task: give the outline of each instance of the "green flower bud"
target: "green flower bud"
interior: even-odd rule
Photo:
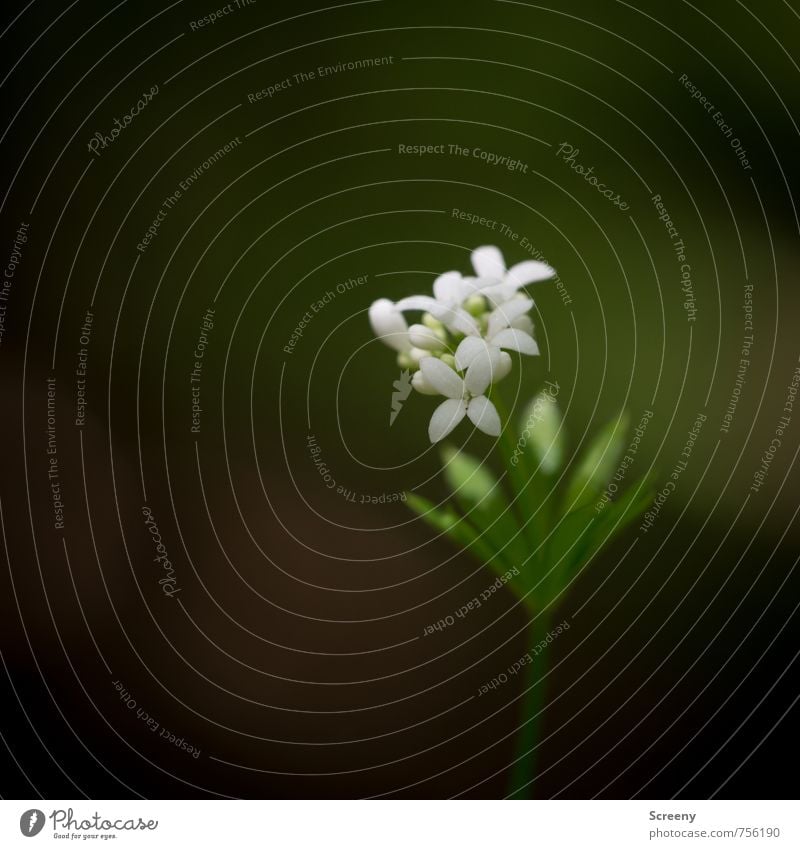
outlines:
[[[421,320],[421,323],[430,329],[436,332],[440,331],[444,332],[444,325],[439,320],[435,318],[429,313],[424,313]]]
[[[480,295],[475,294],[466,299],[464,305],[465,309],[474,317],[480,317],[487,309],[487,304],[485,298]]]
[[[407,352],[400,352],[397,357],[397,364],[402,369],[417,369],[418,365]]]

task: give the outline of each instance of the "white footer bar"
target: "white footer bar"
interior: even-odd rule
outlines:
[[[51,801],[0,801],[0,846],[21,846],[81,844],[122,846],[177,847],[321,847],[325,849],[450,849],[502,849],[550,847],[614,847],[735,847],[769,846],[778,849],[800,847],[800,806],[792,801],[385,801]]]

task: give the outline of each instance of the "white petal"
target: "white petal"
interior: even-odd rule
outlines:
[[[497,307],[490,315],[488,321],[487,336],[490,340],[500,330],[511,325],[513,321],[526,313],[533,307],[533,300],[523,297],[514,297],[505,303]]]
[[[478,327],[473,317],[463,309],[450,307],[429,296],[409,296],[398,301],[396,306],[399,311],[412,310],[420,310],[429,312],[432,316],[445,324],[450,329],[468,335],[477,335]]]
[[[418,392],[425,395],[437,395],[440,393],[426,381],[422,372],[420,371],[416,371],[411,378],[412,387]]]
[[[461,400],[450,399],[445,401],[436,408],[430,421],[428,431],[431,442],[436,443],[448,435],[463,419],[467,411],[467,405],[465,401]]]
[[[476,355],[467,370],[464,380],[465,386],[472,396],[482,395],[493,381],[500,367],[501,351],[492,345],[487,345],[484,350]]]
[[[516,296],[517,292],[516,288],[511,284],[507,282],[497,284],[493,284],[482,289],[481,294],[485,296],[494,307],[499,306],[510,300]]]
[[[426,382],[447,398],[458,399],[462,398],[464,391],[464,382],[452,368],[437,358],[428,356],[420,361],[420,368]]]
[[[486,348],[486,343],[482,338],[475,336],[466,336],[458,346],[455,353],[455,362],[459,370],[463,371],[468,368],[475,356]]]
[[[467,415],[476,427],[485,433],[491,436],[499,436],[501,432],[501,424],[499,416],[496,409],[489,399],[483,396],[471,399],[467,408]]]
[[[478,278],[472,277],[463,277],[461,281],[461,286],[464,296],[464,300],[472,294],[480,294],[483,287],[482,282]],[[492,281],[483,281],[483,285]]]
[[[458,308],[450,310],[448,315],[441,319],[450,330],[462,333],[466,335],[479,335],[479,330],[476,320],[466,310]]]
[[[531,261],[524,261],[513,266],[509,269],[505,277],[505,281],[511,283],[517,288],[529,284],[549,279],[555,276],[555,271],[548,265],[542,262],[530,260]]]
[[[409,337],[411,344],[417,348],[424,349],[428,351],[437,351],[442,350],[445,346],[433,330],[426,326],[421,324],[414,324],[409,327]]]
[[[404,298],[397,302],[395,306],[399,311],[414,310],[431,311],[436,308],[441,309],[441,305],[432,296],[417,295]]]
[[[483,246],[474,250],[471,255],[472,264],[478,277],[483,278],[490,278],[498,281],[502,280],[506,272],[505,263],[502,254],[498,248],[494,246]]]
[[[460,273],[456,271],[451,271],[443,274],[436,278],[433,285],[433,291],[435,296],[438,301],[452,305],[459,305],[464,297],[464,290],[462,286],[462,277]]]
[[[523,354],[534,355],[539,355],[539,350],[536,341],[528,334],[520,330],[509,329],[502,330],[493,337],[492,344],[498,347],[516,351]]]
[[[405,319],[395,304],[391,300],[383,298],[376,301],[369,308],[369,319],[375,335],[388,346],[398,351],[404,351],[410,349],[410,342],[408,338],[408,327]]]
[[[501,358],[493,376],[493,383],[496,383],[504,378],[510,373],[512,366],[512,360],[509,354],[504,351],[501,351]]]
[[[513,266],[504,277],[501,283],[491,284],[481,292],[497,306],[513,298],[517,290],[528,284],[551,278],[555,275],[555,270],[543,263],[532,261],[526,261]]]
[[[532,336],[534,329],[534,325],[532,319],[527,315],[522,315],[510,323],[511,328],[522,331]]]

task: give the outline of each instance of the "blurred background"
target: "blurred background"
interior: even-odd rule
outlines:
[[[698,417],[705,417],[686,468],[651,529],[632,527],[581,572],[558,608],[571,627],[552,645],[537,797],[793,797],[798,786],[775,766],[797,754],[798,451],[800,411],[787,402],[798,365],[797,59],[800,25],[797,3],[447,2],[266,3],[42,3],[3,12],[4,109],[0,308],[3,766],[3,797],[504,797],[520,715],[519,680],[478,698],[477,690],[527,651],[525,612],[506,591],[440,634],[424,630],[480,593],[494,577],[414,517],[400,494],[444,498],[440,457],[426,439],[433,400],[413,393],[389,426],[396,359],[371,333],[365,312],[374,299],[424,292],[445,269],[468,270],[471,249],[496,243],[509,263],[543,258],[559,276],[534,288],[540,359],[526,359],[501,388],[517,415],[546,380],[557,381],[572,460],[605,423],[625,408],[634,422],[653,411],[635,466],[666,484]],[[462,425],[449,440],[494,464],[492,440]]]

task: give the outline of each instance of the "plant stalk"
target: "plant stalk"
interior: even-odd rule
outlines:
[[[515,744],[515,761],[512,767],[509,791],[509,798],[518,799],[533,799],[538,765],[538,747],[544,710],[550,647],[546,645],[538,655],[533,655],[534,649],[546,636],[549,630],[551,618],[549,614],[541,612],[531,620],[528,630],[529,649],[534,660],[524,666],[523,691],[519,718],[520,726]]]

